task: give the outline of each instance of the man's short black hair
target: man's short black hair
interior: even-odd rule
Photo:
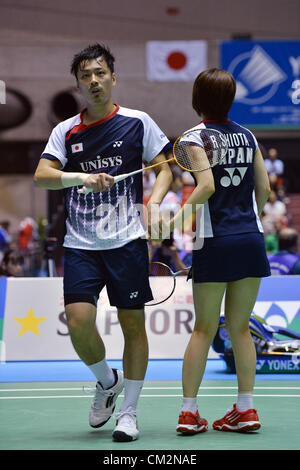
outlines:
[[[87,61],[99,58],[100,57],[106,61],[107,65],[112,73],[114,73],[114,63],[115,59],[107,46],[97,43],[96,44],[90,45],[86,48],[81,51],[74,56],[71,65],[71,73],[77,78],[78,71],[81,63]]]

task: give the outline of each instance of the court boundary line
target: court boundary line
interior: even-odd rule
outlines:
[[[47,396],[18,396],[4,397],[0,397],[0,400],[20,400],[25,399],[23,400],[30,399],[51,399],[74,398],[91,398],[87,395],[49,395]],[[300,398],[300,394],[296,395],[280,394],[254,394],[254,398],[262,397],[271,398]],[[182,399],[182,394],[160,395],[153,395],[155,394],[146,395],[142,394],[139,398],[176,398],[181,397]],[[196,397],[213,397],[217,398],[232,397],[236,397],[236,394],[201,394]],[[124,397],[124,395],[119,395],[120,398]]]
[[[50,388],[26,388],[0,389],[0,393],[3,392],[20,392],[41,391],[83,391],[84,393],[83,387],[60,387]],[[254,392],[256,390],[300,390],[300,386],[298,387],[280,387],[282,386],[264,387],[259,386],[254,388]],[[236,390],[239,388],[236,386],[215,386],[217,387],[209,386],[203,386],[200,390]],[[143,390],[182,390],[182,387],[143,387]]]

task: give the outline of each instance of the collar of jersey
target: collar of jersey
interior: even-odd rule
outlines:
[[[93,123],[87,125],[83,123],[83,114],[86,110],[86,107],[85,109],[81,111],[80,116],[81,124],[80,122],[80,127],[81,129],[85,129],[99,125],[105,122],[110,119],[116,115],[120,108],[119,105],[118,105],[114,103],[114,104],[116,107],[116,109],[110,114],[104,118],[100,120]]]
[[[226,118],[225,120],[203,120],[198,124],[209,122],[230,122],[230,119]]]

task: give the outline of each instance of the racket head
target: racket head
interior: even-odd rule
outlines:
[[[198,172],[206,170],[215,166],[226,156],[228,149],[227,141],[225,135],[218,131],[218,130],[206,128],[195,128],[186,132],[177,138],[173,145],[173,156],[176,162],[183,170],[191,172]]]
[[[175,273],[171,270],[169,266],[161,262],[151,262],[149,265],[149,277],[150,287],[152,291],[153,299],[145,304],[145,306],[152,306],[160,304],[164,302],[169,299],[172,295],[175,289],[176,285],[176,278]],[[163,281],[159,278],[163,278]]]

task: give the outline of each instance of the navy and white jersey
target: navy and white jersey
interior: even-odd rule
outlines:
[[[257,232],[263,232],[263,228],[259,219],[254,189],[254,159],[255,153],[258,148],[257,140],[251,131],[228,119],[225,121],[204,121],[193,128],[208,128],[215,129],[221,132],[225,135],[228,145],[228,152],[218,165],[212,168],[215,185],[215,192],[204,205],[204,208],[200,230],[200,235],[207,238],[246,233]]]
[[[60,123],[53,130],[41,158],[58,159],[61,163],[61,169],[67,172],[100,173],[107,173],[113,176],[130,172],[142,168],[144,159],[148,163],[165,149],[169,143],[168,139],[152,119],[144,112],[117,106],[115,111],[104,119],[90,125],[85,125],[82,120],[82,113]],[[66,234],[64,240],[64,247],[94,250],[103,250],[121,247],[133,240],[145,235],[142,201],[143,196],[142,177],[141,173],[115,184],[107,191],[86,194],[77,194],[78,187],[64,188],[66,212]]]

